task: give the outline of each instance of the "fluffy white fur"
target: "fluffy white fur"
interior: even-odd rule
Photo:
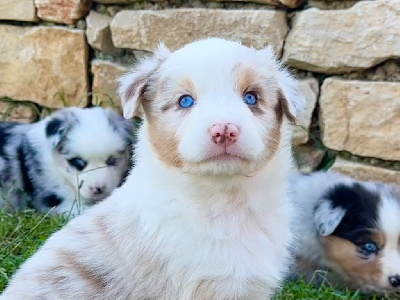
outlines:
[[[120,93],[123,100],[125,117],[130,117],[143,107],[145,121],[140,130],[135,153],[136,163],[125,183],[107,199],[72,221],[63,229],[53,235],[39,251],[20,268],[0,298],[4,300],[63,299],[217,299],[268,299],[279,285],[288,268],[290,257],[292,205],[287,194],[286,177],[292,165],[289,123],[279,112],[285,112],[293,117],[301,110],[304,101],[293,78],[277,63],[270,49],[254,50],[233,42],[217,39],[208,39],[195,42],[171,54],[163,45],[154,54],[121,79]],[[208,130],[214,123],[233,122],[241,129],[239,139],[233,146],[226,148],[213,144]],[[244,91],[237,91],[237,67],[256,75],[248,79],[248,88],[257,87],[264,103],[256,115],[242,100]],[[197,103],[186,111],[177,105],[180,95],[191,94]]]

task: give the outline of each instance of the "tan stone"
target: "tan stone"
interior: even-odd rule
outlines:
[[[297,167],[298,170],[303,173],[308,174],[316,170],[320,164],[323,158],[326,151],[318,148],[312,143],[309,143],[305,145],[299,145],[294,147],[294,154]]]
[[[106,15],[100,14],[92,10],[87,17],[86,20],[87,27],[86,32],[87,39],[89,44],[94,48],[102,51],[107,54],[115,53],[117,50],[114,46],[112,42],[111,36],[110,25],[112,18]]]
[[[400,1],[386,0],[377,0],[375,1],[361,1],[349,9],[343,10],[321,10],[313,8],[297,13],[293,21],[293,26],[286,40],[283,59],[290,66],[311,71],[333,74],[372,67],[390,58],[400,57]]]
[[[0,0],[0,20],[9,20],[26,21],[37,22],[38,19],[36,15],[36,11],[33,0]]]
[[[164,42],[169,49],[175,50],[195,40],[213,36],[242,41],[246,45],[261,49],[269,44],[274,45],[277,52],[281,53],[283,42],[288,30],[286,19],[286,13],[282,11],[262,10],[239,10],[183,9],[170,9],[157,11],[144,10],[140,11],[121,11],[114,18],[111,24],[112,39],[116,48],[126,48],[138,50],[153,51],[160,41]]]
[[[121,105],[120,100],[117,94],[118,84],[118,78],[127,71],[127,68],[117,64],[106,61],[96,60],[92,62],[91,70],[93,75],[92,94],[92,104],[97,105],[104,107],[114,107],[121,111]]]
[[[323,135],[323,141],[326,146],[339,151],[345,150],[355,154],[370,157],[374,157],[389,160],[400,160],[400,83],[383,82],[350,81],[334,78],[325,79],[321,89],[320,104],[320,124]]]
[[[400,184],[400,171],[393,170],[374,166],[371,166],[366,164],[353,162],[339,158],[336,158],[335,162],[330,170],[337,171],[359,180],[368,181],[375,181],[389,183]]]
[[[0,25],[0,34],[2,41],[0,45],[0,97],[7,97],[17,100],[29,100],[47,107],[58,108],[64,106],[61,98],[65,99],[67,105],[75,105],[86,106],[88,89],[87,66],[88,52],[85,35],[82,30],[73,30],[60,27],[23,27],[4,25]]]
[[[38,115],[33,105],[19,103],[19,102],[4,101],[0,100],[0,121],[14,121],[24,123],[28,123],[32,122],[36,120]]]
[[[300,88],[303,94],[306,99],[306,109],[301,113],[297,119],[297,124],[293,128],[293,134],[292,143],[295,145],[305,144],[309,139],[309,132],[312,119],[312,115],[316,105],[317,99],[319,92],[319,86],[318,81],[314,78],[308,78],[300,81]]]
[[[39,18],[48,21],[59,23],[70,24],[74,24],[78,20],[86,16],[90,9],[92,4],[92,0],[34,0],[37,11]]]

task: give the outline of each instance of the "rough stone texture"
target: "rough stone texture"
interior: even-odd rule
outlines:
[[[94,0],[95,2],[105,4],[125,4],[138,2],[141,0]]]
[[[87,102],[88,83],[87,70],[88,51],[85,36],[83,30],[73,30],[60,27],[21,27],[5,25],[0,25],[0,34],[2,41],[0,45],[0,97],[7,97],[17,100],[30,100],[43,106],[57,108],[64,105],[56,93],[63,94],[68,105],[76,105],[85,106]]]
[[[400,171],[397,171],[389,169],[367,165],[366,164],[353,162],[339,158],[336,158],[335,162],[331,168],[331,170],[337,171],[357,179],[367,181],[374,181],[390,183],[400,184]]]
[[[388,59],[400,56],[400,1],[377,0],[375,1],[362,1],[347,10],[320,10],[312,8],[297,14],[293,21],[293,27],[286,40],[284,53],[283,57],[287,64],[294,67],[311,71],[334,74],[372,67]]]
[[[90,9],[92,4],[92,0],[34,0],[37,11],[39,18],[48,21],[59,23],[69,24],[73,24],[79,19],[86,16]]]
[[[321,88],[320,105],[320,124],[323,135],[323,141],[326,146],[339,151],[345,150],[357,155],[380,158],[390,160],[400,160],[400,83],[382,82],[349,81],[336,78],[330,78],[325,80]]]
[[[114,18],[111,24],[112,39],[116,48],[126,48],[138,50],[153,51],[160,41],[164,42],[169,49],[175,50],[197,39],[213,36],[239,40],[245,44],[258,48],[262,48],[269,44],[274,45],[277,53],[281,53],[283,42],[288,30],[286,19],[286,13],[282,11],[234,10],[181,9],[173,10],[168,9],[160,11],[121,11]]]
[[[3,101],[0,100],[0,121],[14,121],[24,123],[34,122],[37,118],[37,114],[33,106],[22,104],[17,102],[13,102]]]
[[[231,1],[235,2],[236,1],[245,2],[256,3],[265,4],[280,5],[284,5],[288,7],[293,8],[297,7],[304,2],[306,1],[304,0],[230,0],[227,2]],[[139,0],[95,0],[96,2],[104,4],[123,4],[139,2]],[[226,0],[209,0],[212,1],[219,2],[223,1],[226,2]]]
[[[33,0],[0,0],[0,20],[9,20],[26,21],[37,22],[38,19],[36,15],[36,11]]]
[[[302,92],[306,99],[306,108],[304,112],[298,116],[297,123],[298,124],[294,125],[292,142],[294,145],[298,145],[307,143],[309,136],[309,131],[313,112],[315,108],[319,92],[319,86],[318,81],[314,78],[308,78],[300,81],[300,87]]]
[[[104,107],[108,107],[112,106],[116,108],[121,112],[121,106],[119,97],[117,96],[117,92],[118,84],[117,79],[123,74],[127,71],[127,68],[117,64],[106,61],[96,60],[92,62],[91,70],[93,75],[92,93],[92,104],[99,105]]]
[[[299,145],[294,148],[294,154],[297,165],[298,170],[303,173],[308,174],[316,170],[320,164],[323,158],[326,151],[317,148],[311,143],[304,145]]]
[[[100,14],[92,10],[86,18],[86,26],[87,24],[86,33],[87,39],[89,44],[94,48],[102,51],[107,54],[115,53],[117,50],[114,46],[112,42],[111,36],[110,25],[112,18],[106,15]]]
[[[290,8],[295,8],[297,7],[305,1],[306,0],[229,0],[232,1],[247,2],[256,3],[267,4],[278,5],[282,5],[286,6]],[[226,0],[212,0],[210,1],[223,2],[221,1],[226,2]],[[101,0],[103,1],[105,0]]]
[[[308,0],[307,5],[311,7],[315,7],[323,9],[344,9],[349,8],[355,4],[359,1],[363,1],[361,0]]]

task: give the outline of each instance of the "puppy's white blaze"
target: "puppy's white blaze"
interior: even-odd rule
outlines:
[[[265,148],[261,135],[262,131],[256,125],[255,121],[249,123],[248,119],[253,119],[249,110],[241,100],[233,101],[227,96],[228,100],[221,99],[220,102],[226,102],[225,105],[209,103],[204,103],[190,114],[187,119],[187,125],[177,133],[180,139],[179,144],[179,148],[180,152],[185,159],[195,161],[200,161],[209,158],[210,154],[221,154],[222,150],[220,146],[213,143],[209,129],[213,124],[222,123],[231,123],[236,125],[239,129],[240,135],[236,143],[227,149],[230,154],[237,155],[252,159],[257,159],[262,155]],[[265,131],[265,124],[262,130]],[[220,112],[225,110],[225,114]]]
[[[400,250],[399,252],[400,243],[400,206],[398,200],[386,196],[382,198],[381,204],[379,208],[379,224],[382,231],[385,236],[385,247],[384,247],[381,260],[382,264],[383,277],[382,278],[384,284],[388,285],[388,276],[400,275]]]

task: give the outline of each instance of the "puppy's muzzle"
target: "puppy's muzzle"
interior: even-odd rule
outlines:
[[[239,129],[235,124],[229,123],[217,123],[219,124],[214,124],[210,129],[210,134],[213,142],[218,145],[223,147],[226,148],[234,144],[238,139],[240,134]]]

